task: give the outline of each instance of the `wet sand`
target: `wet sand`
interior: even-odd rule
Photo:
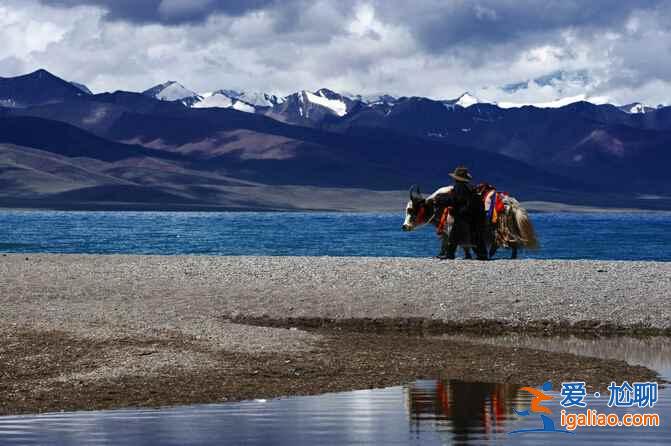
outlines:
[[[525,384],[576,378],[600,387],[614,379],[653,380],[655,372],[616,360],[593,358],[442,337],[440,333],[472,331],[484,334],[520,331],[589,334],[614,332],[668,334],[670,330],[668,296],[671,289],[671,264],[648,262],[566,262],[552,261],[442,262],[420,259],[47,255],[0,255],[0,414],[31,412],[216,402],[396,385],[419,378],[444,378]]]

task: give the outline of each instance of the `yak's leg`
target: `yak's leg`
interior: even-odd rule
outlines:
[[[511,259],[517,259],[518,253],[518,249],[516,244],[512,244],[511,247]]]
[[[437,257],[442,260],[449,259],[454,259],[457,247],[451,245],[448,235],[443,234],[441,238],[441,248],[439,253]]]
[[[472,256],[470,248],[466,247],[463,247],[464,254],[464,258],[468,260],[471,260],[472,258]]]

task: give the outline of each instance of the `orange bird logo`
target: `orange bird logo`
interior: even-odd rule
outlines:
[[[553,396],[547,395],[542,391],[536,388],[528,387],[523,387],[519,389],[531,393],[534,397],[531,402],[530,411],[536,413],[541,413],[552,414],[552,410],[547,407],[540,405],[545,401],[553,400]]]

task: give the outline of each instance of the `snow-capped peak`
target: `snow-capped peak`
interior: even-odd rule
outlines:
[[[467,92],[465,92],[460,96],[456,99],[449,100],[445,100],[441,101],[444,106],[450,110],[454,110],[458,106],[464,108],[466,108],[481,102],[480,100],[474,96]]]
[[[326,89],[320,89],[313,93],[304,90],[301,95],[303,97],[309,102],[316,104],[331,110],[338,116],[344,116],[347,112],[347,104],[342,99],[340,95],[338,95],[331,91]]]
[[[157,85],[143,92],[143,94],[165,101],[179,101],[190,100],[202,97],[197,93],[185,87],[181,84],[175,81],[169,81],[165,83]]]
[[[74,86],[83,92],[89,95],[91,95],[93,94],[89,88],[86,85],[72,81],[70,81],[70,84]]]
[[[328,99],[337,100],[343,99],[346,96],[341,94],[327,88],[320,88],[313,93],[317,95]]]
[[[381,104],[385,103],[388,104],[393,104],[397,101],[396,97],[386,94],[378,94],[380,95],[357,96],[357,100],[358,99],[365,103],[370,105]]]
[[[228,108],[232,106],[235,100],[221,90],[219,91],[203,93],[202,95],[202,99],[194,104],[193,105],[194,108]]]
[[[499,102],[495,104],[502,108],[516,108],[526,106],[530,106],[538,108],[559,108],[578,102],[588,102],[597,105],[608,103],[608,99],[604,97],[597,97],[599,96],[589,97],[584,94],[561,98],[552,101],[544,102]]]
[[[654,108],[639,102],[628,104],[618,108],[623,111],[630,114],[643,114],[651,111],[655,109]]]
[[[460,96],[456,101],[455,104],[465,108],[469,107],[480,102],[479,99],[467,92],[466,92]]]
[[[214,106],[229,107],[232,103],[241,102],[254,107],[271,107],[283,103],[285,99],[277,95],[261,92],[257,92],[239,91],[227,89],[222,89],[216,91],[202,94],[205,103],[210,102],[217,102],[223,105],[197,105],[195,106],[201,107]],[[229,100],[231,104],[227,105],[222,104],[227,100]]]
[[[245,91],[238,93],[237,98],[242,101],[249,104],[256,106],[263,107],[271,107],[284,102],[284,98],[277,95],[261,92],[250,92]]]
[[[197,108],[232,108],[236,110],[251,113],[255,113],[257,108],[245,101],[240,99],[243,94],[232,90],[216,90],[218,91],[204,93],[201,95],[201,99],[193,104],[192,107]]]

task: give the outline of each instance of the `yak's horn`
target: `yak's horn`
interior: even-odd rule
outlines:
[[[410,195],[410,198],[412,201],[419,200],[423,199],[419,186],[415,184],[416,185],[412,185],[409,191]]]

